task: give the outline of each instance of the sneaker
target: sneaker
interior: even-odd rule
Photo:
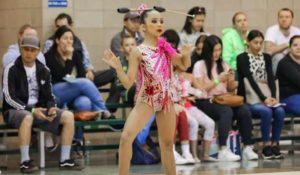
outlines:
[[[178,151],[174,151],[175,164],[178,165],[184,165],[188,164],[188,161],[182,157],[179,153],[176,152]]]
[[[271,147],[271,150],[273,154],[275,159],[283,159],[284,158],[280,151],[280,147],[278,146],[275,146]]]
[[[182,154],[182,157],[187,160],[189,164],[194,164],[195,162],[193,157],[191,153],[190,152],[186,152]]]
[[[267,160],[270,159],[274,158],[273,157],[273,154],[271,146],[266,146],[265,148],[264,146],[262,153],[262,157]]]
[[[104,112],[101,113],[101,118],[102,120],[111,119],[116,119],[116,117],[112,114],[110,114],[112,113],[108,114]],[[108,115],[110,116],[105,116]]]
[[[54,146],[46,147],[46,151],[49,152],[53,152],[58,148],[58,144],[56,144],[52,145]]]
[[[194,158],[194,163],[197,164],[201,163],[200,159],[197,157]]]
[[[39,170],[38,166],[36,166],[32,163],[33,161],[31,160],[27,160],[29,161],[25,161],[20,164],[20,169],[21,173],[31,173]]]
[[[235,155],[234,152],[233,154],[231,150],[227,148],[228,149],[221,150],[219,151],[218,156],[218,160],[221,161],[237,161],[241,159],[239,155]]]
[[[84,167],[76,164],[73,159],[69,159],[67,160],[66,160],[62,162],[59,163],[59,169],[62,170],[80,170],[84,169]]]
[[[120,124],[118,125],[108,125],[108,128],[113,131],[116,132],[121,132],[123,129],[124,125]]]
[[[207,157],[209,158],[204,158],[203,157],[202,162],[218,162],[218,159],[217,159],[213,157]]]
[[[256,160],[258,159],[258,155],[253,151],[253,147],[251,146],[246,146],[243,151],[242,155],[243,159],[248,160]]]

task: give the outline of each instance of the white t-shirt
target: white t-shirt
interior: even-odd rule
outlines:
[[[182,45],[191,44],[194,46],[196,42],[196,41],[198,38],[199,37],[202,35],[210,36],[209,35],[211,34],[204,32],[193,32],[192,34],[188,34],[184,31],[179,34],[180,40],[180,42],[178,48],[182,48],[184,46]]]
[[[35,105],[38,101],[38,92],[39,92],[37,79],[36,78],[36,64],[33,65],[35,66],[29,67],[24,66],[26,73],[27,77],[28,87],[29,98],[27,104],[27,105],[31,105],[31,106]]]
[[[277,24],[268,28],[266,33],[265,40],[266,41],[270,41],[276,45],[276,46],[281,44],[288,43],[291,37],[293,37],[295,35],[300,35],[300,31],[299,28],[292,26],[291,26],[289,30],[290,32],[289,36],[286,37],[280,30],[280,28],[278,24]],[[285,54],[287,54],[288,53],[288,49],[286,49],[282,52]]]

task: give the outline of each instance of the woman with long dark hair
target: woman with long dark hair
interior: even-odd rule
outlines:
[[[241,105],[243,106],[233,108],[213,102],[212,103],[210,99],[215,95],[223,94],[234,91],[238,85],[234,80],[234,71],[230,70],[228,64],[223,61],[221,57],[222,49],[222,42],[220,38],[214,35],[212,35],[207,37],[204,43],[200,61],[196,62],[193,71],[195,77],[207,92],[207,99],[202,99],[196,100],[195,105],[204,112],[210,117],[218,123],[218,129],[220,150],[217,158],[221,161],[235,161],[240,160],[240,156],[234,154],[227,148],[226,144],[226,140],[230,129],[232,124],[232,120],[237,120],[239,130],[241,134],[242,140],[244,144],[243,157],[245,159],[252,160],[258,158],[257,154],[253,152],[252,146],[251,133],[252,127],[251,114],[249,110],[246,105]]]
[[[194,17],[187,16],[185,22],[184,26],[180,34],[180,41],[179,48],[186,44],[190,44],[194,45],[197,39],[200,35],[210,35],[204,31],[204,26],[206,15],[206,11],[204,7],[200,7],[196,6],[192,8],[191,8],[188,13],[190,15],[194,15]]]
[[[101,112],[102,114],[102,118],[115,118],[111,114],[107,109],[97,88],[94,83],[85,77],[85,72],[84,67],[82,61],[82,56],[78,51],[74,51],[73,44],[74,35],[72,30],[65,26],[61,26],[63,27],[58,28],[54,36],[55,37],[53,46],[51,48],[45,55],[47,68],[49,68],[52,76],[53,92],[58,107],[62,107],[66,105],[74,110],[75,114],[81,112],[81,115],[96,115]],[[75,136],[75,141],[82,141],[82,132],[80,128],[77,128]]]

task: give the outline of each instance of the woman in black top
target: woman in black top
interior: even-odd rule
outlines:
[[[295,35],[290,39],[289,54],[287,55],[279,62],[277,70],[277,75],[279,80],[280,92],[280,98],[281,102],[286,103],[285,109],[287,113],[292,113],[299,116],[300,114],[300,59],[300,35]]]
[[[239,84],[238,89],[238,94],[244,96],[245,100],[249,107],[253,115],[261,118],[261,127],[262,139],[264,143],[264,146],[262,154],[265,159],[276,158],[282,158],[279,148],[278,143],[280,136],[284,120],[285,114],[284,110],[281,106],[275,107],[278,103],[278,102],[275,96],[276,94],[276,90],[275,81],[272,70],[272,63],[270,55],[261,52],[262,47],[264,39],[263,34],[257,30],[253,30],[248,33],[247,39],[247,52],[240,54],[237,58],[237,67]],[[271,96],[265,96],[259,86],[259,83],[267,84],[271,92]],[[258,96],[259,100],[257,101],[250,100],[250,96],[245,95],[251,87],[254,91],[253,94]],[[272,136],[270,139],[270,135],[271,125],[272,127]],[[250,85],[248,87],[245,82],[248,81]]]
[[[55,42],[51,49],[45,54],[46,62],[47,67],[49,68],[52,76],[53,92],[56,97],[57,106],[61,107],[64,105],[68,104],[69,107],[73,108],[75,112],[92,111],[103,112],[103,116],[108,117],[112,116],[107,109],[98,90],[94,84],[89,79],[85,78],[85,72],[84,67],[82,63],[82,55],[78,52],[73,50],[73,41],[74,35],[71,29],[65,26],[61,26],[55,33],[54,37]]]

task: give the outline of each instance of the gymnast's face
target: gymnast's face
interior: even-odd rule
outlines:
[[[161,15],[158,11],[154,10],[151,11],[147,13],[147,17],[145,19],[145,24],[142,24],[142,29],[145,33],[145,35],[147,34],[156,37],[158,37],[163,33],[164,29],[163,19]]]

